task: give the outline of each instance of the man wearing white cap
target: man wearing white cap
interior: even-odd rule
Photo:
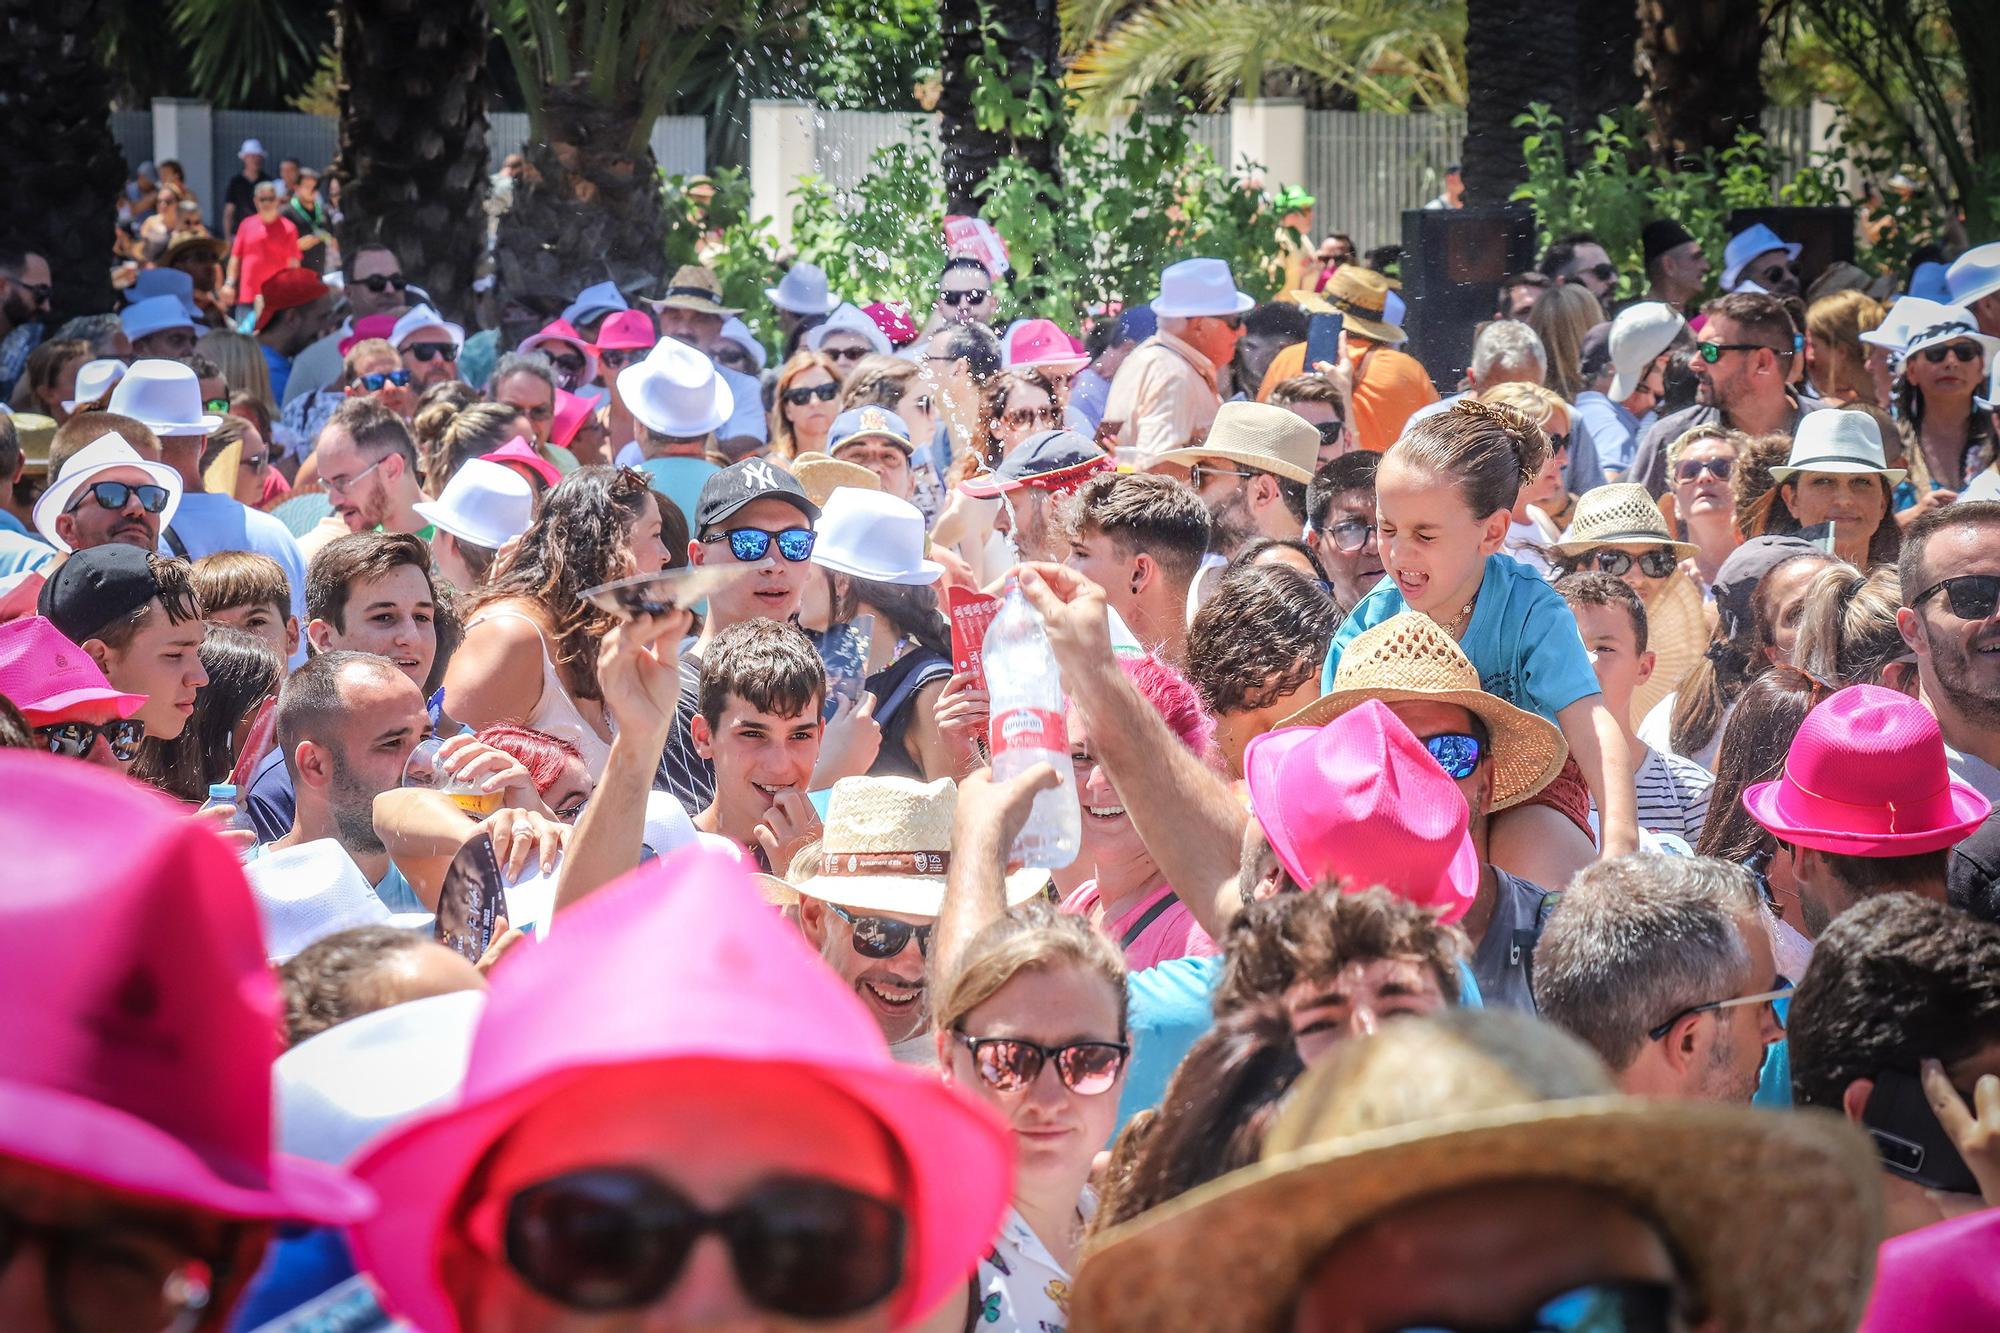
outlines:
[[[458,379],[457,359],[464,346],[465,335],[462,327],[446,320],[431,306],[424,304],[407,311],[394,325],[389,340],[403,358],[404,368],[410,373],[412,392],[419,396],[432,385]]]
[[[1217,387],[1219,370],[1229,362],[1242,333],[1241,316],[1255,304],[1253,299],[1237,290],[1227,265],[1219,259],[1198,258],[1178,262],[1163,271],[1160,294],[1150,305],[1158,319],[1158,332],[1126,357],[1111,385],[1099,437],[1135,451],[1138,467],[1151,470],[1165,453],[1200,443],[1222,403]]]
[[[661,338],[644,359],[617,372],[617,391],[639,427],[639,438],[622,447],[615,461],[621,466],[638,466],[648,460],[680,457],[700,458],[735,411],[734,394],[712,361],[699,350],[673,338]]]
[[[1765,292],[1780,296],[1798,296],[1801,291],[1796,261],[1803,248],[1800,244],[1786,242],[1764,223],[1757,223],[1731,237],[1726,246],[1720,284],[1724,292]]]
[[[109,432],[69,457],[34,507],[36,530],[59,551],[69,552],[119,542],[150,552],[158,547],[161,529],[173,520],[182,498],[183,484],[178,472],[163,463],[147,460],[122,437]]]
[[[222,234],[225,239],[232,238],[238,223],[254,213],[254,191],[258,184],[271,181],[272,177],[263,170],[265,157],[263,145],[255,138],[245,139],[239,149],[239,158],[242,164],[241,172],[231,178],[225,189],[222,223]]]
[[[489,574],[500,547],[526,530],[533,518],[534,494],[525,477],[511,468],[476,458],[465,463],[452,477],[437,500],[417,502],[414,510],[434,527],[430,548],[437,570],[456,587],[468,593],[480,587]]]
[[[799,261],[790,266],[777,286],[766,288],[764,294],[776,310],[781,330],[787,337],[804,317],[829,314],[837,303],[830,292],[827,274],[822,268],[809,262]]]
[[[159,295],[140,300],[126,307],[120,314],[120,324],[137,357],[179,358],[193,354],[196,340],[195,323],[172,295]]]

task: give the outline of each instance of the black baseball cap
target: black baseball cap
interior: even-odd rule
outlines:
[[[765,458],[749,458],[724,468],[709,477],[700,491],[694,517],[695,536],[710,531],[748,504],[766,498],[782,500],[796,507],[810,524],[817,521],[821,511],[808,497],[800,483],[788,470]]]
[[[1054,491],[1066,490],[1080,484],[1091,476],[1115,469],[1115,461],[1090,439],[1074,431],[1057,428],[1032,434],[1011,450],[993,472],[961,482],[958,489],[975,498],[990,498],[1025,487]]]
[[[147,552],[126,543],[109,543],[72,553],[46,580],[39,595],[38,610],[66,637],[78,644],[97,636],[107,627],[139,610],[161,593]]]

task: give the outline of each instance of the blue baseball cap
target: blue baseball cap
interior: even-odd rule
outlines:
[[[839,450],[849,444],[868,439],[880,439],[895,444],[907,455],[913,453],[914,447],[908,426],[898,414],[878,405],[867,405],[843,411],[835,420],[829,431],[827,453],[836,457]]]
[[[974,498],[991,498],[1025,487],[1051,491],[1066,491],[1099,473],[1115,470],[1114,459],[1087,437],[1073,431],[1058,429],[1039,432],[1029,437],[1007,455],[993,472],[961,482],[958,489]]]

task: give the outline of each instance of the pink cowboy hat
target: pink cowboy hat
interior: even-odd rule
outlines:
[[[398,320],[398,316],[391,314],[377,314],[363,317],[353,322],[351,333],[337,344],[338,353],[344,358],[358,342],[373,339],[388,340]]]
[[[610,315],[600,326],[596,346],[598,351],[611,350],[650,349],[659,341],[658,333],[651,314],[641,310],[623,310]]]
[[[526,476],[532,482],[539,481],[541,485],[538,489],[552,488],[560,483],[562,475],[559,469],[540,455],[525,437],[516,436],[505,445],[482,456],[486,460],[510,467]]]
[[[1906,856],[1948,848],[1967,837],[1991,812],[1991,803],[1972,786],[1950,774],[1939,725],[1924,705],[1898,692],[1877,686],[1857,685],[1841,689],[1811,710],[1792,742],[1780,777],[1745,789],[1743,805],[1762,826],[1787,843],[1837,854],[1867,857]]]
[[[396,1205],[348,1232],[360,1267],[372,1274],[391,1311],[428,1333],[448,1333],[460,1326],[439,1274],[440,1238],[481,1160],[531,1108],[581,1080],[639,1066],[698,1064],[716,1079],[791,1079],[833,1089],[872,1113],[897,1146],[907,1173],[908,1254],[892,1312],[899,1326],[961,1289],[1005,1214],[1013,1185],[1009,1132],[981,1105],[891,1058],[877,1024],[793,929],[767,907],[734,857],[697,847],[646,864],[563,915],[560,929],[500,967],[475,1036],[463,1093],[454,1107],[408,1125],[364,1151],[353,1170]]]
[[[1244,766],[1253,811],[1284,868],[1299,885],[1310,889],[1329,879],[1355,890],[1380,885],[1453,923],[1473,904],[1481,869],[1468,834],[1469,811],[1462,794],[1423,745],[1384,703],[1370,699],[1321,727],[1284,728],[1253,737],[1245,751]]]
[[[1003,349],[1003,363],[1009,368],[1040,368],[1059,373],[1075,373],[1089,363],[1089,355],[1053,321],[1045,319],[1030,319],[1020,323],[1007,334]]]
[[[524,353],[535,352],[548,342],[559,342],[579,350],[585,359],[585,368],[581,382],[587,385],[595,379],[598,371],[598,361],[595,348],[567,321],[559,318],[519,343],[518,351]]]
[[[268,966],[256,909],[233,850],[156,793],[93,765],[18,751],[0,752],[0,841],[10,856],[6,891],[0,894],[0,1012],[7,1014],[8,1036],[0,1045],[0,1157],[33,1164],[114,1190],[229,1217],[343,1224],[373,1212],[374,1193],[340,1170],[275,1153],[270,1068],[281,1050],[279,988]]]

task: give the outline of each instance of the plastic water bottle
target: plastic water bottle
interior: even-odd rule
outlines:
[[[1041,762],[1050,763],[1061,781],[1057,787],[1037,793],[1028,820],[1010,850],[1010,860],[1036,869],[1057,869],[1071,864],[1080,852],[1081,814],[1066,729],[1066,707],[1058,670],[1040,618],[1011,576],[1006,582],[1000,608],[988,629],[983,644],[983,661],[990,697],[990,739],[994,780],[1005,781]]]
[[[235,807],[235,813],[225,826],[229,829],[249,830],[254,836],[256,827],[248,811],[239,804],[237,787],[229,783],[218,783],[209,785],[207,798],[199,809],[204,811],[223,805]],[[254,851],[255,843],[238,855],[246,858]]]

